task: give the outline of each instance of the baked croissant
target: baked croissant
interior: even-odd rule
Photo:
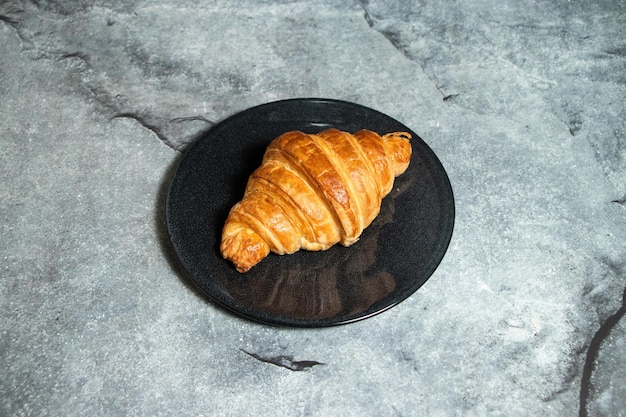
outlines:
[[[280,255],[293,253],[301,249],[316,251],[325,250],[338,243],[347,247],[356,242],[363,231],[379,213],[382,199],[392,190],[395,177],[403,173],[408,167],[411,155],[410,134],[403,132],[388,133],[383,136],[368,130],[362,130],[352,134],[332,128],[317,134],[308,134],[298,131],[287,132],[272,141],[264,154],[262,165],[251,174],[246,187],[243,199],[231,208],[223,229],[220,250],[224,258],[233,262],[238,272],[246,272],[268,255],[270,251]]]

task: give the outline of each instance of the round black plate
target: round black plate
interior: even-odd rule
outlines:
[[[175,251],[190,280],[205,294],[223,306],[245,317],[268,324],[301,327],[319,327],[347,323],[366,318],[390,308],[408,297],[426,282],[442,260],[452,236],[455,209],[452,189],[446,172],[432,150],[409,128],[382,113],[353,103],[327,99],[292,99],[269,103],[248,109],[219,123],[188,149],[173,176],[166,202],[166,217],[168,232]],[[291,255],[280,256],[271,254],[247,273],[238,273],[230,263],[222,258],[219,251],[222,228],[231,206],[241,199],[249,176],[259,165],[266,147],[272,139],[287,131],[294,130],[315,133],[330,127],[352,132],[365,128],[382,134],[395,131],[406,131],[412,134],[413,156],[408,170],[396,179],[393,191],[384,199],[379,216],[364,232],[358,242],[348,248],[337,245],[324,252],[300,251]]]

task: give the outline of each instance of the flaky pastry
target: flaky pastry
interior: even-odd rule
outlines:
[[[405,172],[409,164],[412,150],[410,142],[411,135],[405,132],[388,133],[382,136],[369,130],[361,130],[353,134],[332,128],[316,134],[308,134],[298,131],[287,132],[272,141],[266,150],[262,164],[250,176],[242,200],[232,207],[223,228],[220,249],[223,257],[231,261],[239,272],[246,272],[272,252],[278,254],[290,254],[302,249],[314,251],[325,250],[338,243],[347,247],[356,242],[363,231],[379,214],[382,199],[392,190],[395,177]]]

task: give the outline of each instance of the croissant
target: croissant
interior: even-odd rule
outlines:
[[[293,253],[301,249],[313,251],[325,250],[338,243],[347,247],[356,242],[363,231],[379,214],[382,198],[392,190],[395,177],[403,173],[408,167],[412,152],[409,132],[396,132],[383,135],[367,130],[361,130],[353,134],[332,128],[317,134],[308,134],[298,131],[285,132],[270,143],[263,157],[262,165],[250,175],[242,200],[231,208],[223,229],[220,249],[223,257],[231,261],[239,272],[246,272],[272,252],[280,255]]]

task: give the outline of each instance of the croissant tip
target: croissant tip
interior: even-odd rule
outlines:
[[[244,228],[239,228],[235,227],[230,233],[225,233],[222,240],[220,248],[221,253],[224,259],[231,261],[234,265],[236,270],[241,273],[245,273],[267,256],[270,251],[269,246],[260,236],[250,229]]]
[[[410,140],[413,136],[408,132],[403,132],[393,132],[383,135],[383,139],[399,138],[402,139]]]
[[[240,273],[245,273],[249,271],[252,267],[253,266],[238,266],[236,263],[235,265],[235,269]]]

